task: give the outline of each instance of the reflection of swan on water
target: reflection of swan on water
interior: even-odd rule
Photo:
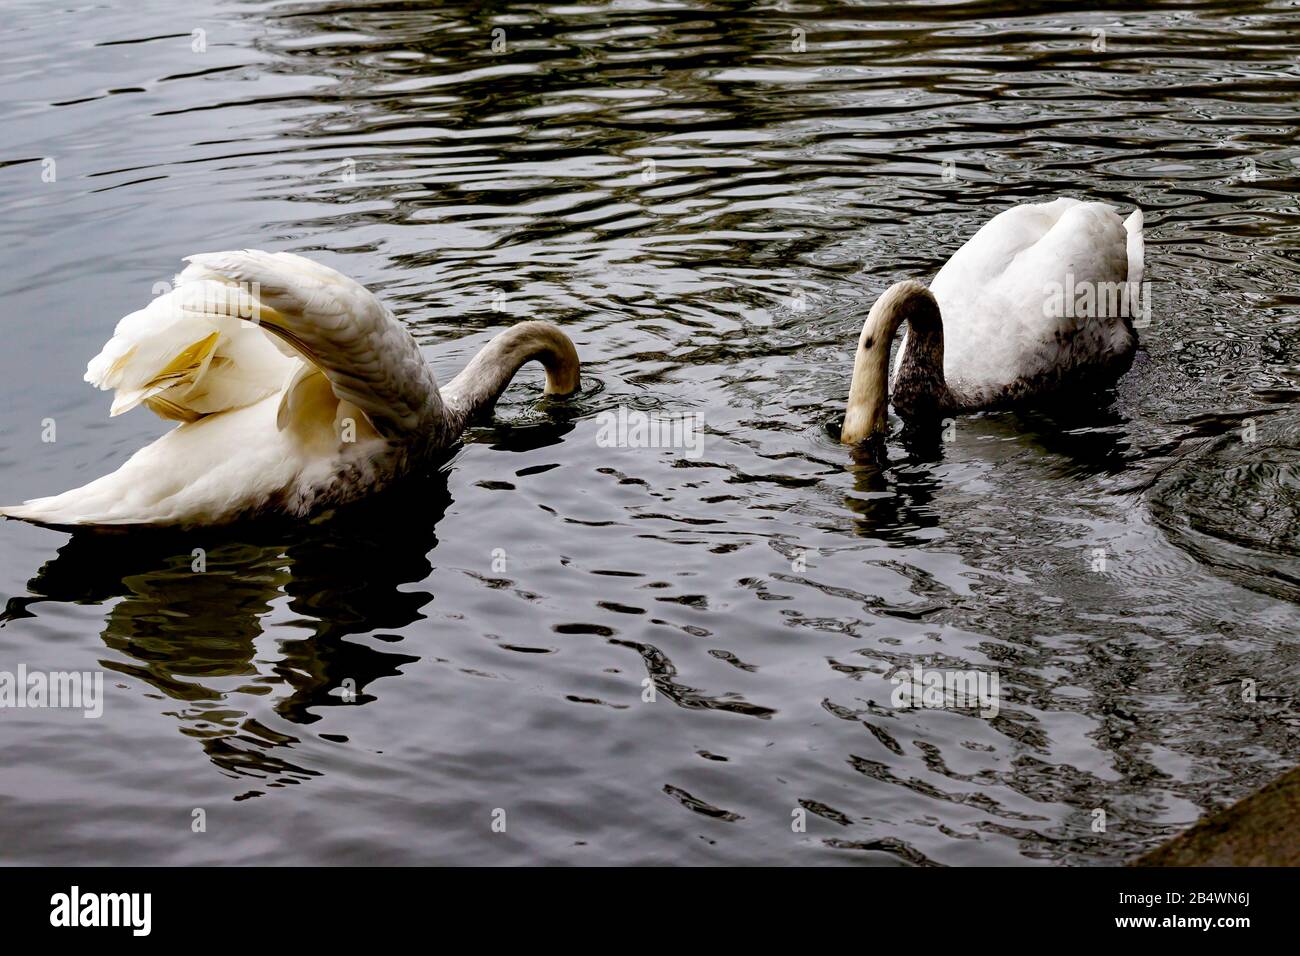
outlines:
[[[1061,198],[1050,203],[1016,206],[991,219],[945,264],[928,288],[911,280],[893,284],[872,307],[860,334],[841,441],[851,445],[885,433],[887,421],[887,371],[892,340],[900,325],[908,325],[894,367],[892,400],[900,416],[915,418],[995,406],[1112,382],[1129,366],[1138,342],[1132,319],[1143,271],[1142,213],[1137,209],[1123,222],[1108,204]]]
[[[490,410],[519,367],[533,359],[545,366],[547,394],[569,394],[579,387],[579,363],[573,344],[561,330],[544,322],[523,322],[498,335],[440,391],[411,334],[371,292],[339,272],[293,254],[246,251],[192,255],[174,290],[122,320],[110,341],[88,367],[86,381],[115,392],[114,416],[141,404],[180,425],[130,458],[119,470],[75,490],[1,509],[2,515],[54,526],[202,526],[267,515],[304,516],[363,497],[411,473],[455,441],[472,418]]]
[[[244,526],[237,535],[221,529],[114,536],[76,531],[26,585],[30,594],[10,598],[0,617],[0,626],[21,626],[21,619],[49,617],[42,604],[104,604],[102,667],[122,675],[131,689],[106,689],[106,693],[164,697],[161,709],[222,771],[269,780],[312,778],[322,772],[304,727],[321,719],[330,707],[363,705],[383,698],[384,678],[397,677],[425,651],[402,644],[403,631],[426,616],[434,595],[423,584],[431,575],[430,553],[437,548],[436,526],[450,502],[445,472],[416,479],[342,511],[330,520],[287,529]],[[195,543],[203,546],[203,571],[193,569]]]

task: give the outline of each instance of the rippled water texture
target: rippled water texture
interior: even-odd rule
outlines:
[[[401,497],[299,532],[94,540],[8,523],[0,528],[0,669],[106,671],[104,717],[45,710],[0,710],[0,858],[8,862],[661,863],[1080,864],[1121,861],[1297,763],[1297,738],[1297,407],[1299,14],[1285,3],[1132,3],[1093,13],[1069,3],[832,4],[635,1],[577,5],[119,1],[103,5],[8,3],[0,43],[0,233],[5,340],[0,356],[0,498],[14,500],[62,490],[109,470],[165,427],[142,411],[108,422],[108,401],[79,378],[119,317],[144,303],[189,252],[252,246],[311,254],[380,290],[419,339],[444,382],[498,329],[526,317],[560,322],[586,359],[586,389],[572,402],[541,403],[541,374],[529,369],[440,471]],[[1061,193],[1144,207],[1155,308],[1135,366],[1111,395],[1057,409],[962,416],[950,436],[897,434],[881,467],[834,443],[858,327],[874,295],[900,277],[928,278],[981,222],[1004,207]],[[891,673],[914,665],[998,672],[999,714],[891,707]],[[703,454],[599,446],[599,413],[619,407],[704,416]]]

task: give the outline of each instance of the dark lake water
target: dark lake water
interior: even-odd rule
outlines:
[[[104,714],[0,709],[0,860],[11,863],[622,863],[1097,864],[1124,860],[1297,763],[1300,596],[1299,153],[1300,15],[1290,3],[1116,3],[1097,13],[1075,3],[818,4],[642,0],[581,4],[117,2],[61,3],[9,2],[0,47],[0,258],[6,344],[0,352],[0,497],[9,502],[62,490],[110,470],[167,426],[141,410],[117,419],[80,377],[120,316],[143,305],[188,253],[252,246],[315,256],[378,290],[409,325],[444,383],[499,329],[528,317],[561,323],[585,359],[585,390],[573,401],[546,405],[531,367],[439,472],[399,499],[299,531],[97,540],[6,522],[0,529],[0,669],[104,671]],[[1155,306],[1136,363],[1112,394],[1051,409],[962,416],[949,436],[897,436],[880,464],[834,442],[858,329],[872,298],[897,278],[928,278],[984,220],[1007,206],[1063,194],[1143,206]],[[891,707],[891,673],[914,665],[998,673],[1000,713]],[[599,414],[618,408],[703,417],[703,451],[600,447]]]

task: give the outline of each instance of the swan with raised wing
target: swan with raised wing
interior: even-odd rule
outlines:
[[[907,325],[894,365],[892,401],[900,416],[914,419],[1011,404],[1044,396],[1111,384],[1129,367],[1138,342],[1134,322],[1144,265],[1143,216],[1139,209],[1122,221],[1111,205],[1062,197],[1052,202],[1014,206],[991,219],[947,261],[928,287],[911,279],[894,284],[880,296],[863,324],[857,348],[841,441],[852,445],[887,432],[889,354],[898,328]]]
[[[494,338],[441,390],[406,327],[369,290],[337,271],[298,255],[247,250],[193,255],[171,291],[121,320],[112,339],[88,365],[86,381],[115,393],[112,416],[140,405],[181,424],[140,450],[114,472],[73,490],[0,509],[0,515],[52,526],[206,526],[271,515],[306,517],[373,493],[412,472],[456,441],[468,422],[490,410],[521,365],[535,359],[546,368],[546,394],[568,394],[579,388],[579,361],[572,341],[554,325],[533,321],[517,324]]]

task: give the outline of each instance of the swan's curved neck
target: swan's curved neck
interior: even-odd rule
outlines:
[[[580,386],[580,367],[576,349],[567,335],[549,323],[531,321],[518,324],[495,336],[454,379],[441,389],[441,395],[450,412],[458,417],[460,427],[491,409],[521,366],[532,360],[540,362],[546,370],[545,394],[569,394]]]
[[[943,376],[943,333],[939,307],[932,294],[921,283],[909,280],[892,285],[876,302],[864,323],[857,348],[841,442],[855,444],[887,431],[888,407],[888,365],[893,339],[900,325],[908,321],[908,337],[894,385],[895,405],[903,415],[927,406],[939,407],[947,403],[949,393]]]

